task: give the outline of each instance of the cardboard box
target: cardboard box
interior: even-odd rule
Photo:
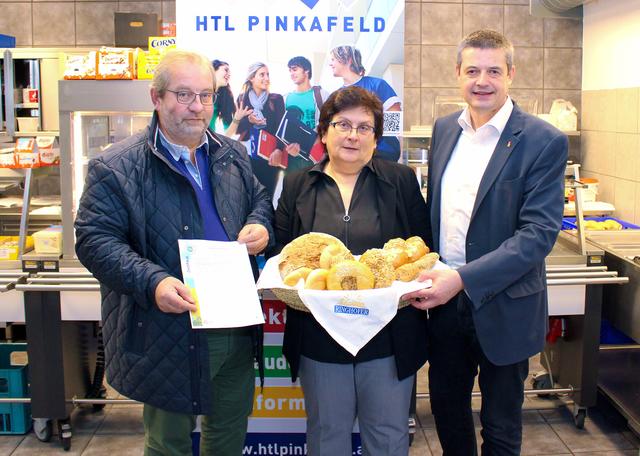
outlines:
[[[92,80],[96,78],[96,51],[91,51],[85,55],[65,55],[65,67],[63,77],[65,80],[88,79]]]
[[[103,47],[97,52],[96,59],[96,80],[115,79],[133,79],[135,74],[133,50],[125,48],[113,48]]]
[[[20,137],[16,139],[14,156],[16,168],[29,168],[38,167],[40,164],[38,150],[38,146],[35,138],[25,137]]]
[[[15,168],[15,156],[14,154],[15,148],[13,147],[6,148],[0,149],[0,168]]]
[[[158,15],[154,13],[116,12],[114,14],[114,23],[115,45],[118,47],[138,47],[145,48],[148,43],[148,36],[159,36],[159,24]]]
[[[60,164],[60,150],[55,136],[36,136],[36,141],[39,158],[39,166],[54,166]]]

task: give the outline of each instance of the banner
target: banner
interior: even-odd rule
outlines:
[[[221,84],[232,93],[229,97],[244,108],[261,107],[233,126],[221,116],[214,123],[215,130],[243,141],[250,154],[254,172],[277,202],[283,174],[313,164],[320,159],[324,150],[320,141],[303,127],[315,130],[320,107],[332,92],[346,85],[359,85],[376,94],[382,102],[384,111],[384,137],[377,143],[376,152],[381,157],[396,161],[401,157],[398,137],[402,131],[402,104],[404,80],[404,0],[186,0],[176,2],[177,47],[197,51],[224,63],[222,67],[227,73]],[[257,378],[253,414],[250,419],[245,454],[306,454],[305,440],[306,422],[303,396],[300,386],[291,382],[289,368],[282,353],[282,337],[287,311],[282,302],[265,299],[263,309],[265,316],[265,388],[261,389]],[[361,454],[357,423],[354,428],[354,454]],[[215,112],[222,112],[220,90]],[[266,138],[263,145],[255,139]]]

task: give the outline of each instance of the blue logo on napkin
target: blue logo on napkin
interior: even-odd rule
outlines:
[[[356,315],[369,315],[369,309],[365,308],[358,307],[354,307],[342,305],[334,305],[334,313],[338,313]]]

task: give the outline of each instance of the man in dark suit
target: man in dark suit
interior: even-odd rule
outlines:
[[[445,455],[477,455],[474,425],[471,410],[471,393],[479,367],[479,383],[482,394],[482,453],[493,455],[518,455],[521,447],[523,390],[528,371],[528,358],[543,349],[547,323],[547,296],[544,261],[554,244],[560,227],[563,208],[563,182],[568,144],[566,136],[550,125],[520,110],[507,94],[515,72],[512,45],[503,35],[490,30],[481,30],[467,35],[458,48],[456,71],[461,91],[468,106],[464,111],[436,120],[434,127],[429,162],[427,201],[430,213],[431,245],[452,269],[421,273],[421,280],[432,279],[432,287],[408,295],[416,307],[430,310],[429,382],[432,408],[438,433]]]

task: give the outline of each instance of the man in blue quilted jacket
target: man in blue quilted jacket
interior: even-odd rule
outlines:
[[[177,239],[201,239],[244,242],[251,256],[262,252],[272,240],[272,206],[268,193],[254,176],[244,146],[208,130],[215,98],[215,77],[210,61],[202,55],[183,51],[170,51],[156,68],[150,92],[155,109],[151,123],[146,130],[116,144],[89,163],[88,173],[76,220],[76,251],[79,259],[101,283],[107,379],[118,392],[144,403],[145,455],[191,455],[191,432],[197,415],[204,415],[202,423],[201,454],[229,456],[241,455],[254,393],[254,356],[259,355],[262,333],[258,327],[205,330],[192,330],[188,311],[195,310],[194,302],[182,279]]]

